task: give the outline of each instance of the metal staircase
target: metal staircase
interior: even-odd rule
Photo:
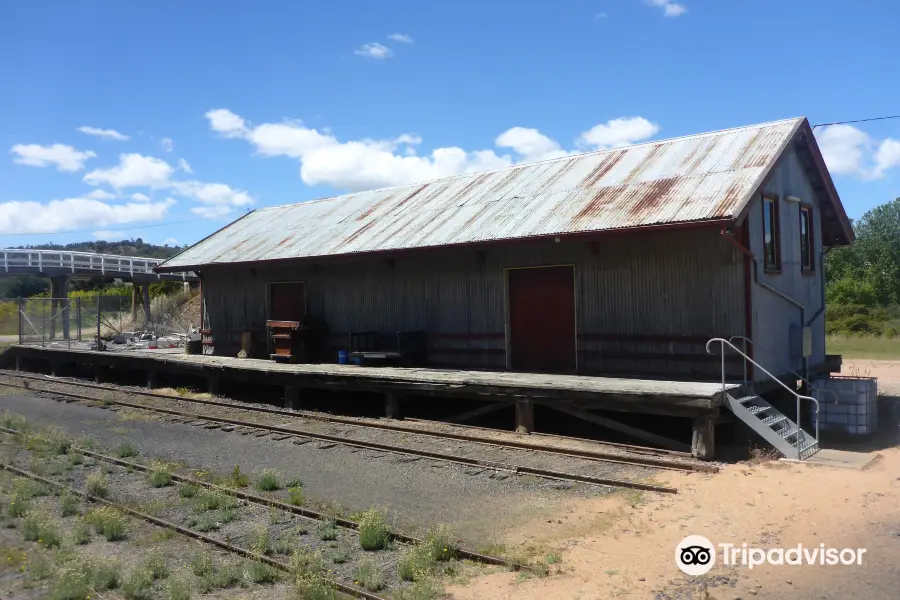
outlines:
[[[745,423],[786,457],[804,460],[814,455],[819,449],[818,439],[819,433],[819,403],[815,398],[799,394],[777,378],[729,341],[721,338],[713,338],[707,342],[706,348],[708,353],[712,353],[712,346],[719,343],[722,363],[722,374],[723,396],[726,404],[733,414]],[[797,414],[796,421],[790,419],[757,394],[746,392],[732,395],[726,388],[725,353],[728,348],[743,357],[748,362],[767,375],[796,398]],[[814,416],[815,430],[814,436],[804,430],[799,426],[801,414],[801,401],[811,401],[815,408]]]

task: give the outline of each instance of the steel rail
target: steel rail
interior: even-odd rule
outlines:
[[[245,558],[265,563],[286,572],[292,571],[289,565],[268,556],[262,555],[160,518],[142,512],[132,508],[46,478],[42,477],[31,472],[5,463],[0,463],[0,468],[10,472],[74,494],[97,503],[112,507],[134,517],[177,532],[188,537],[199,540]],[[383,597],[368,592],[355,586],[339,582],[332,579],[325,579],[326,583],[345,593],[368,600],[388,600]]]
[[[343,528],[357,530],[359,526],[357,522],[339,517],[335,517],[307,508],[290,504],[237,489],[230,488],[175,473],[170,473],[173,480],[216,491],[263,506],[271,507],[307,518],[320,521],[331,521]],[[454,546],[454,552],[457,556],[485,564],[503,566],[516,570],[533,570],[528,566],[501,558],[483,554]],[[106,455],[73,445],[72,451],[97,460],[143,472],[152,472],[153,468],[143,464]],[[411,545],[421,545],[423,540],[397,532],[391,531],[390,535],[392,540]],[[12,435],[24,432],[0,426],[0,432]]]
[[[0,370],[0,374],[13,378],[29,379],[52,384],[68,385],[105,391],[117,392],[162,399],[293,417],[302,417],[324,422],[330,422],[366,428],[371,428],[417,434],[423,436],[462,441],[526,450],[543,452],[560,456],[623,464],[649,466],[670,470],[715,473],[719,471],[718,466],[678,462],[648,457],[626,457],[618,454],[568,448],[564,449],[549,447],[544,445],[512,440],[499,440],[478,436],[447,432],[427,431],[414,427],[369,421],[361,421],[354,419],[301,411],[293,411],[253,405],[240,405],[203,399],[189,398],[173,395],[125,389],[60,379],[55,379]],[[637,453],[643,453],[651,449],[620,444],[614,446]],[[670,454],[676,456],[689,456],[689,454],[658,450],[655,452]],[[420,420],[415,421],[438,424],[440,422]]]
[[[406,455],[411,455],[468,466],[473,466],[519,474],[531,475],[554,480],[585,483],[594,485],[635,489],[663,493],[677,493],[677,488],[648,484],[632,481],[603,478],[524,466],[513,465],[458,456],[452,456],[433,451],[415,449],[376,442],[366,442],[358,440],[348,440],[342,437],[303,431],[289,428],[215,416],[204,415],[116,400],[103,400],[79,394],[49,390],[39,390],[6,382],[0,382],[0,386],[17,388],[95,402],[106,402],[121,406],[184,417],[198,420],[252,428],[300,437],[305,437],[362,449],[371,449]]]

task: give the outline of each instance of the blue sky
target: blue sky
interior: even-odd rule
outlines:
[[[139,237],[155,243],[193,243],[251,208],[279,204],[586,150],[805,115],[813,124],[900,113],[900,93],[895,36],[900,4],[884,0],[853,4],[828,0],[611,0],[406,2],[240,2],[230,1],[80,2],[32,0],[0,3],[0,207],[0,242],[4,245]],[[816,130],[850,217],[900,195],[900,119]]]

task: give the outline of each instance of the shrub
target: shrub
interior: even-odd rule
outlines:
[[[52,427],[48,429],[34,432],[26,435],[25,442],[26,449],[30,450],[37,453],[56,455],[66,454],[72,443],[71,439],[59,428]]]
[[[124,440],[119,446],[117,450],[117,456],[120,458],[129,458],[138,456],[139,452],[130,440]]]
[[[325,571],[323,561],[320,553],[316,551],[311,551],[302,547],[295,550],[291,557],[290,562],[291,571],[297,578],[310,575],[316,576],[321,574]]]
[[[154,580],[167,578],[169,574],[169,570],[167,564],[168,558],[161,550],[153,550],[144,558],[142,569],[147,571],[151,575]]]
[[[150,481],[153,486],[158,488],[172,485],[172,475],[167,465],[157,464],[153,468],[150,474]]]
[[[384,588],[386,583],[385,576],[378,568],[371,559],[361,561],[355,570],[354,575],[355,583],[370,592],[377,592]]]
[[[305,504],[305,499],[302,488],[294,486],[288,488],[288,502],[292,505],[297,506],[301,506]]]
[[[435,564],[436,560],[432,555],[431,549],[428,545],[425,544],[409,548],[402,553],[398,561],[398,573],[403,580],[410,581],[416,581],[421,579],[429,573]]]
[[[0,424],[6,428],[22,432],[27,431],[28,427],[27,421],[25,417],[11,412],[6,409],[0,416]]]
[[[65,517],[71,516],[79,514],[80,500],[78,497],[70,492],[66,491],[60,497],[59,504],[60,502],[60,511],[62,516]]]
[[[179,493],[180,497],[185,498],[192,498],[196,496],[199,491],[198,487],[192,484],[185,484],[179,489]]]
[[[193,553],[189,562],[190,569],[193,574],[199,577],[203,576],[211,572],[213,568],[212,556],[209,552],[202,550],[198,550]]]
[[[189,579],[182,575],[171,577],[168,582],[166,588],[166,596],[167,600],[189,600],[191,596],[191,587]]]
[[[319,574],[312,575],[308,574],[296,577],[295,582],[296,589],[300,597],[306,600],[336,600],[337,596],[332,586]]]
[[[339,547],[331,550],[328,554],[328,557],[331,562],[335,564],[342,564],[348,561],[350,554],[349,549],[343,547]]]
[[[114,508],[110,507],[101,507],[92,510],[87,514],[85,518],[94,528],[96,532],[101,535],[108,541],[118,541],[127,538],[127,519],[121,512]]]
[[[80,518],[74,522],[72,530],[72,537],[75,544],[82,545],[89,543],[92,537],[91,530],[91,524],[82,518]]]
[[[201,592],[205,593],[213,589],[222,588],[228,588],[240,584],[243,580],[243,572],[240,567],[232,565],[225,565],[218,568],[214,568],[200,578],[198,585]]]
[[[195,510],[200,511],[223,509],[231,509],[237,506],[238,502],[235,498],[219,491],[204,489],[199,491],[193,505]]]
[[[288,488],[298,488],[303,486],[303,480],[298,476],[296,476],[287,481],[286,486]]]
[[[237,464],[232,471],[231,479],[231,483],[236,487],[243,488],[248,487],[250,483],[249,478],[246,474],[243,473]]]
[[[335,521],[329,520],[321,523],[317,528],[317,535],[321,541],[332,541],[337,539],[338,533]]]
[[[429,531],[422,544],[429,549],[428,550],[432,558],[436,561],[448,561],[456,557],[456,551],[452,543],[452,534],[450,529],[445,525],[438,525]]]
[[[68,458],[69,464],[73,466],[82,465],[84,462],[84,455],[80,453],[76,452],[68,452]]]
[[[440,596],[443,592],[442,588],[432,578],[423,576],[415,581],[411,586],[399,589],[393,596],[396,600],[432,600]]]
[[[45,552],[34,551],[31,555],[24,559],[22,566],[19,570],[24,570],[31,581],[41,581],[50,577],[53,573],[53,563]]]
[[[246,567],[246,577],[249,582],[256,584],[265,584],[272,583],[278,580],[279,574],[275,568],[267,564],[260,561],[253,561]]]
[[[119,564],[115,562],[96,563],[92,560],[81,557],[77,557],[72,560],[64,563],[60,568],[58,573],[57,584],[48,597],[52,600],[84,600],[92,594],[110,589],[115,589],[119,583]]]
[[[250,545],[250,550],[258,554],[265,555],[271,551],[268,529],[263,525],[259,525],[254,528],[253,535],[253,539]]]
[[[121,591],[124,597],[129,600],[152,600],[153,584],[154,578],[150,572],[142,568],[137,568],[130,573],[123,583]]]
[[[100,472],[96,473],[93,473],[88,476],[86,482],[86,488],[88,493],[97,497],[106,498],[109,492],[108,488],[109,484],[107,474]]]
[[[255,483],[256,490],[265,491],[275,491],[281,488],[280,476],[279,476],[278,472],[272,469],[263,469],[257,476]]]
[[[380,550],[386,548],[390,540],[390,531],[385,521],[385,517],[384,513],[375,509],[371,509],[363,514],[359,522],[359,529],[358,529],[360,545],[364,550],[371,551]]]
[[[22,531],[24,540],[37,542],[46,548],[59,547],[61,539],[57,524],[46,512],[43,507],[37,507],[27,512],[24,518]]]

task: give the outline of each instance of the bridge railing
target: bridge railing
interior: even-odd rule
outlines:
[[[73,273],[81,273],[88,272],[103,275],[140,275],[161,278],[159,274],[154,273],[153,269],[164,261],[164,259],[145,258],[83,252],[46,250],[26,250],[4,249],[2,253],[2,267],[5,272],[33,269],[38,272],[49,270],[67,271]],[[194,273],[171,273],[166,277],[178,277],[186,280],[195,278]]]

